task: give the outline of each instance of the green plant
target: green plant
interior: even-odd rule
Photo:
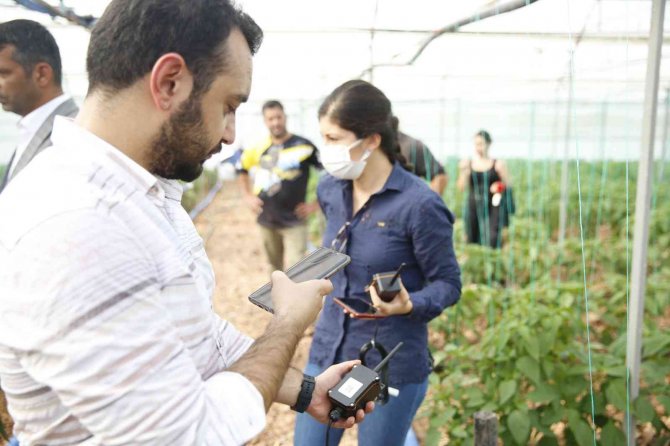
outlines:
[[[624,444],[612,439],[623,439],[621,416],[626,409],[625,330],[607,347],[597,339],[606,331],[618,331],[612,326],[593,328],[592,351],[595,419],[592,414],[587,355],[585,349],[585,325],[582,319],[575,317],[575,307],[580,304],[580,284],[567,283],[557,287],[538,287],[534,301],[527,289],[506,294],[485,287],[471,286],[464,290],[461,303],[463,321],[459,328],[469,330],[485,326],[467,341],[456,342],[456,335],[433,353],[440,372],[431,376],[433,395],[431,401],[431,430],[447,432],[455,444],[472,436],[470,419],[476,411],[487,410],[496,412],[500,418],[500,434],[505,444],[528,444],[531,439],[539,444],[558,444],[552,426],[559,422],[567,425],[564,435],[580,446],[593,444],[591,421],[598,427],[599,435],[608,439],[607,445]],[[651,422],[657,429],[661,438],[670,439],[670,430],[651,407],[651,397],[667,394],[667,377],[670,373],[670,333],[648,325],[645,335],[643,377],[645,383],[639,399],[631,405],[639,422]],[[486,308],[493,301],[496,318],[488,324],[481,324],[468,316],[486,313]],[[433,324],[433,330],[445,329],[446,319],[453,316],[452,310]],[[597,316],[601,309],[594,309],[594,321],[604,324]],[[666,415],[670,413],[670,407],[666,407]]]
[[[654,429],[654,444],[665,445],[670,439],[670,427],[662,418],[670,416],[670,310],[670,203],[668,190],[657,185],[650,221],[650,239],[640,398],[628,402],[626,367],[627,270],[630,265],[635,194],[635,166],[629,165],[628,186],[628,223],[626,219],[626,167],[624,163],[582,163],[582,201],[580,207],[574,177],[569,192],[569,224],[564,245],[556,243],[560,189],[556,162],[509,162],[514,181],[517,212],[510,227],[505,230],[505,245],[501,251],[464,244],[462,222],[456,224],[454,237],[464,285],[461,302],[431,323],[432,350],[437,364],[426,405],[431,422],[426,444],[436,444],[447,434],[451,444],[468,444],[473,437],[471,416],[477,411],[489,410],[499,414],[500,433],[505,445],[523,444],[556,445],[593,445],[594,434],[599,445],[625,444],[624,425],[628,410],[634,415],[639,429],[645,423]],[[458,213],[466,195],[452,191],[445,194],[448,205]],[[589,321],[590,355],[587,346],[586,317]],[[589,297],[588,316],[585,307],[585,291]]]

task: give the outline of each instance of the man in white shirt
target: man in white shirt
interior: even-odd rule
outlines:
[[[79,109],[71,98],[62,92],[62,70],[59,50],[54,38],[45,27],[36,22],[28,20],[14,20],[0,24],[0,102],[4,110],[15,113],[23,117],[18,123],[20,139],[0,182],[0,192],[39,153],[51,144],[50,137],[55,115],[75,116]]]
[[[263,35],[253,20],[224,0],[113,0],[92,32],[87,60],[89,93],[75,122],[59,116],[54,124],[53,147],[31,163],[0,197],[0,362],[0,377],[20,444],[137,445],[229,445],[246,443],[263,429],[266,411],[275,400],[327,422],[331,407],[326,393],[356,362],[337,364],[313,379],[288,366],[300,337],[321,309],[322,296],[333,290],[329,281],[292,282],[281,272],[272,274],[275,315],[260,338],[253,341],[213,313],[211,306],[212,278],[202,246],[176,203],[180,192],[163,179],[191,181],[201,174],[203,161],[235,137],[235,110],[249,96],[253,56]],[[337,427],[350,427],[365,416],[361,409],[355,417],[333,423]]]

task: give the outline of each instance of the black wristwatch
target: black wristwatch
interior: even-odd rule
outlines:
[[[304,374],[303,375],[303,380],[301,385],[301,389],[296,402],[294,406],[291,406],[291,409],[297,412],[302,413],[308,408],[310,404],[312,399],[312,395],[315,387],[315,381],[314,377]]]

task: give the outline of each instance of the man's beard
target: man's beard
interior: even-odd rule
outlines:
[[[194,97],[190,97],[161,128],[157,136],[152,143],[150,164],[152,173],[168,179],[177,179],[188,182],[192,181],[199,177],[203,170],[203,164],[207,156],[218,147],[218,145],[211,147],[207,137],[202,114],[201,103]]]
[[[283,127],[279,129],[275,129],[271,131],[273,137],[278,138],[283,138],[287,133],[286,127]]]

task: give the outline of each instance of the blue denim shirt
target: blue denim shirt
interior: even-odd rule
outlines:
[[[357,214],[353,216],[352,182],[335,178],[329,175],[323,177],[317,189],[318,199],[327,221],[322,244],[329,248],[345,223],[350,222],[345,252],[353,259],[347,267],[332,278],[334,292],[327,299],[317,324],[310,352],[310,362],[325,367],[340,361],[358,358],[360,347],[372,338],[377,324],[377,340],[389,351],[401,340],[405,344],[390,361],[390,383],[394,385],[423,382],[432,369],[428,350],[427,323],[459,300],[461,291],[460,269],[456,260],[452,240],[454,217],[437,194],[431,190],[422,180],[408,172],[396,163],[384,187],[369,200]],[[409,292],[414,308],[410,315],[394,316],[377,320],[362,320],[349,318],[331,298],[338,297],[357,309],[364,309],[361,300],[371,301],[364,288],[371,282],[372,274],[396,270],[402,262],[407,263],[401,274],[403,284]],[[374,365],[380,358],[370,353],[368,365]]]

